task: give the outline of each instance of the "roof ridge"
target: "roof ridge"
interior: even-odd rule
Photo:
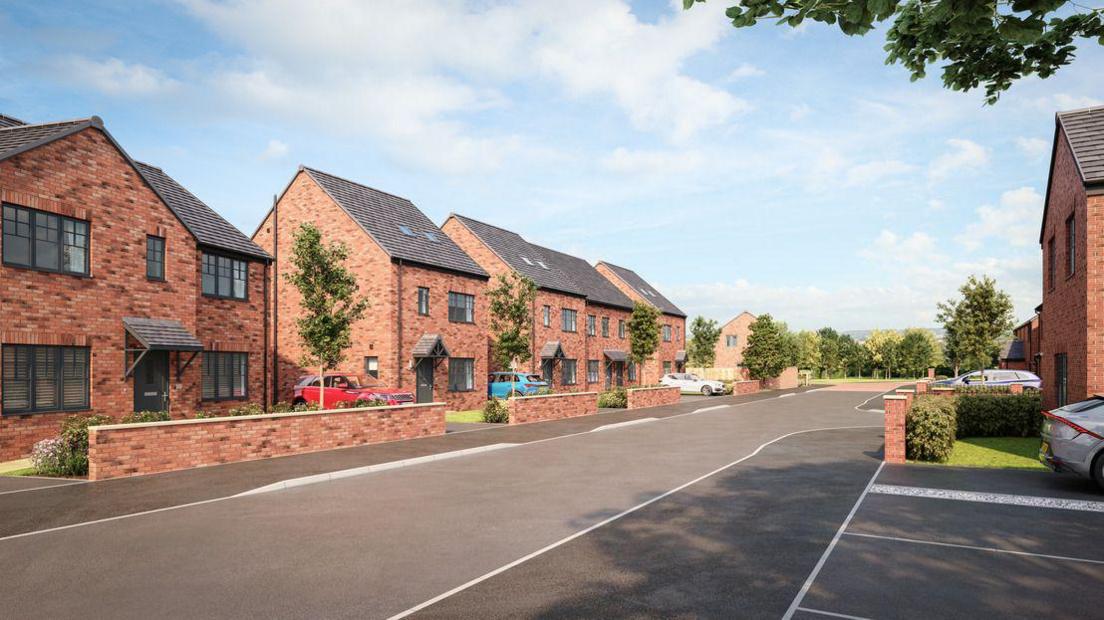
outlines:
[[[89,123],[90,125],[102,128],[104,123],[100,117],[94,115],[90,117],[72,119],[60,121],[55,121],[44,123],[26,123],[19,125],[15,125],[8,127],[0,127],[0,131],[21,130],[59,125]],[[14,120],[20,120],[10,117],[5,117]]]
[[[508,233],[516,235],[528,244],[533,246],[542,247],[530,242],[519,233],[515,231],[481,220],[453,212],[450,212],[449,216],[453,216],[464,219]]]
[[[1060,117],[1063,115],[1097,111],[1104,111],[1104,104],[1099,104],[1101,105],[1090,106],[1068,110],[1061,110],[1056,112],[1056,115]]]
[[[413,201],[408,198],[383,190],[373,187],[357,181],[316,168],[300,164],[299,168],[309,173],[313,172],[321,174],[370,190],[412,203]]]

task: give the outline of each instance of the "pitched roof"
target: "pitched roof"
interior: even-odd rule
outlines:
[[[303,166],[299,169],[307,173],[390,257],[478,276],[490,277],[484,270],[409,200],[327,173]]]
[[[244,234],[159,168],[145,163],[135,161],[136,167],[139,172],[197,240],[199,244],[240,254],[270,260],[270,255],[248,238]]]
[[[685,318],[686,314],[634,271],[603,261],[599,264],[605,265],[646,300],[664,313]]]
[[[124,328],[145,347],[150,350],[185,351],[200,351],[204,349],[203,344],[185,327],[178,320],[123,317]]]
[[[92,127],[102,132],[195,238],[199,244],[264,259],[270,259],[269,255],[236,228],[158,168],[144,163],[134,161],[107,131],[99,117],[42,124],[26,124],[13,118],[0,115],[0,160],[6,159]]]
[[[1025,359],[1024,352],[1024,342],[1018,339],[1014,339],[1005,343],[1002,349],[999,359],[1010,361],[1022,361]]]
[[[565,357],[560,341],[548,341],[543,346],[540,354],[542,359],[561,359]]]
[[[1104,182],[1104,106],[1094,107],[1057,113],[1057,123],[1061,126],[1070,146],[1084,184],[1094,184]]]
[[[577,289],[586,295],[588,301],[632,310],[634,302],[584,259],[547,248],[534,246],[544,253],[546,259],[551,259],[553,267],[564,273]]]
[[[439,334],[424,334],[418,340],[412,350],[412,357],[417,358],[436,358],[441,357],[445,358],[449,357],[448,350]]]
[[[515,271],[531,279],[542,289],[552,290],[582,296],[586,295],[572,280],[555,265],[553,261],[542,248],[531,244],[514,232],[464,216],[453,214],[449,217],[454,217],[485,244],[501,259]]]

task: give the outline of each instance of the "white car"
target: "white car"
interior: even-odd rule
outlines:
[[[717,381],[703,379],[696,375],[688,373],[671,373],[663,376],[660,381],[661,385],[679,387],[683,393],[699,393],[706,396],[724,393],[724,383]]]

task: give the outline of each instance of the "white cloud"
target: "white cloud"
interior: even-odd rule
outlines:
[[[943,210],[946,206],[944,201],[940,199],[930,199],[928,202],[928,208],[933,211],[939,211]]]
[[[930,182],[936,182],[944,181],[953,176],[973,171],[985,166],[989,161],[989,149],[970,140],[955,138],[947,140],[947,144],[951,149],[936,157],[929,166],[928,175]]]
[[[758,67],[748,62],[744,62],[737,66],[733,71],[729,73],[728,78],[731,81],[752,77],[759,77],[764,75],[767,73]]]
[[[883,183],[893,178],[913,171],[915,167],[898,160],[883,160],[881,161],[873,161],[855,165],[847,169],[844,183],[848,186],[868,186]]]
[[[901,236],[889,230],[883,229],[870,246],[859,251],[859,256],[881,264],[890,263],[922,265],[926,263],[941,262],[947,259],[945,255],[939,253],[936,240],[926,233],[918,231],[906,237]]]
[[[1019,150],[1029,157],[1036,159],[1040,159],[1050,154],[1052,143],[1050,141],[1039,138],[1030,138],[1021,136],[1016,138],[1016,144]]]
[[[53,60],[50,64],[51,68],[72,82],[111,96],[150,96],[167,94],[178,89],[181,84],[177,81],[167,76],[159,70],[142,64],[128,63],[116,58],[110,58],[103,60],[94,60],[78,56],[67,56]]]
[[[617,149],[602,159],[601,164],[605,169],[615,172],[630,174],[659,175],[683,172],[687,172],[695,169],[702,165],[704,159],[700,152],[692,151],[685,152],[667,151],[641,150],[630,150],[622,147]]]
[[[280,159],[286,156],[289,152],[289,148],[287,144],[275,139],[270,139],[265,149],[260,155],[260,159],[265,160],[269,160]]]
[[[1104,104],[1104,102],[1097,98],[1089,96],[1066,93],[1057,93],[1036,98],[1034,102],[1036,108],[1047,113],[1051,113],[1098,106]]]
[[[1002,193],[998,206],[984,205],[977,209],[975,218],[956,239],[967,250],[974,251],[981,247],[986,240],[994,238],[1016,247],[1027,247],[1036,240],[1042,215],[1043,197],[1031,187],[1022,187]]]
[[[801,120],[808,116],[811,113],[812,109],[809,105],[803,103],[796,105],[790,106],[789,111],[789,117],[791,121],[796,122]]]

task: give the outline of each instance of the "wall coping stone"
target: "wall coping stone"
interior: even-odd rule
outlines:
[[[595,392],[568,392],[527,396],[511,397],[506,400],[523,400],[543,398],[558,397],[571,396],[592,395],[597,396],[599,392]]]
[[[883,398],[885,400],[907,400],[908,397],[904,395],[898,395],[884,395]]]
[[[216,422],[239,421],[262,419],[277,419],[301,416],[307,416],[342,413],[377,411],[389,411],[437,406],[446,406],[444,402],[435,402],[431,403],[414,403],[388,406],[336,409],[275,413],[241,416],[225,416],[209,418],[191,418],[187,419],[125,424],[114,424],[90,426],[89,430],[115,430],[198,424]]]
[[[627,391],[649,391],[653,390],[674,389],[682,389],[678,386],[658,386],[654,387],[646,387],[632,388],[628,388]]]

